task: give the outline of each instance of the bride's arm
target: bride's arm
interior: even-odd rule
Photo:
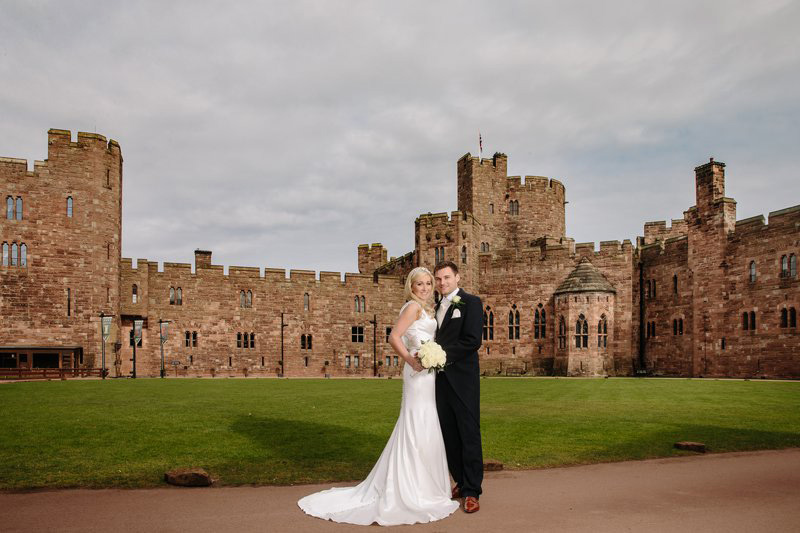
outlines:
[[[408,363],[415,371],[420,372],[423,368],[418,358],[409,353],[402,341],[402,337],[413,322],[417,320],[421,312],[420,307],[416,304],[410,304],[404,309],[393,328],[389,338],[389,342],[394,351]]]

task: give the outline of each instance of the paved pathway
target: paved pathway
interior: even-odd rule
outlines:
[[[392,527],[391,532],[464,532],[468,531],[573,532],[779,532],[800,531],[800,449],[698,456],[527,471],[510,471],[486,474],[481,512],[469,516],[460,511],[446,519],[432,524]],[[0,530],[7,532],[37,531],[92,532],[263,532],[378,531],[377,525],[368,528],[330,523],[304,515],[294,503],[302,496],[325,487],[317,486],[208,488],[196,489],[164,488],[145,490],[74,490],[21,493],[0,493]]]

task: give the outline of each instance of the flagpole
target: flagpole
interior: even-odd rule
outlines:
[[[479,161],[482,160],[482,137],[479,129]]]

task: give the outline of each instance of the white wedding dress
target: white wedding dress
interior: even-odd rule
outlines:
[[[435,402],[435,373],[416,372],[406,363],[403,369],[403,391],[399,417],[387,444],[377,462],[365,480],[355,487],[333,488],[312,494],[299,500],[298,505],[307,514],[332,521],[361,525],[376,523],[387,526],[430,522],[447,517],[459,507],[459,503],[450,499],[450,481],[444,446]],[[404,344],[412,354],[418,350],[422,342],[433,338],[436,328],[436,320],[422,311],[422,316],[410,326],[403,337]]]

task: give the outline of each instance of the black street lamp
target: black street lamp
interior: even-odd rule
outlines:
[[[168,325],[170,321],[166,320],[159,319],[160,346],[161,358],[160,377],[164,378],[166,374],[165,368],[164,355],[164,344],[166,343],[168,336]]]
[[[377,375],[377,369],[376,348],[377,326],[377,314],[373,314],[373,319],[369,321],[373,326],[373,376],[376,377]]]
[[[102,311],[100,315],[101,321],[102,354],[101,365],[101,371],[102,379],[105,380],[106,376],[106,353],[105,344],[109,337],[113,315],[105,315]]]
[[[285,373],[284,352],[284,329],[289,324],[285,324],[284,317],[285,313],[283,311],[281,314],[281,369],[281,373],[280,377],[284,377]]]
[[[135,380],[137,376],[136,371],[136,349],[137,345],[142,338],[142,334],[143,320],[139,319],[134,321],[134,327],[133,362],[132,376]]]

